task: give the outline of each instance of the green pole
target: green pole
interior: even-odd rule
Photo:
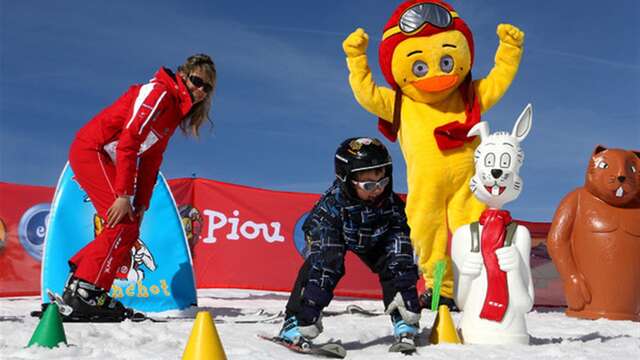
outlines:
[[[442,259],[435,263],[434,278],[434,282],[432,292],[432,297],[431,310],[437,312],[440,298],[440,291],[444,275],[446,268],[446,259]]]

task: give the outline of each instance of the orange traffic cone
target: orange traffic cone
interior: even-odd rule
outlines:
[[[431,330],[430,339],[431,344],[448,343],[457,344],[461,344],[461,341],[459,337],[447,305],[440,305],[438,308],[438,312]]]
[[[197,314],[188,343],[183,354],[182,360],[226,360],[227,358],[211,315],[208,311],[200,311]]]
[[[61,317],[59,313],[58,307],[55,303],[51,303],[47,307],[42,316],[27,346],[38,345],[49,348],[57,347],[61,343],[67,344],[66,336],[64,330]]]

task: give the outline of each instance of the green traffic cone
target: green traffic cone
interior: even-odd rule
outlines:
[[[58,307],[55,303],[51,303],[47,307],[43,314],[41,319],[30,340],[27,347],[31,347],[33,345],[39,345],[44,347],[51,348],[58,346],[62,341],[66,346],[67,342],[62,322],[62,319],[59,313]]]

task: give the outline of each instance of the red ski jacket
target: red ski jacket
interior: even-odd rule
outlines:
[[[115,191],[118,196],[125,195],[134,196],[134,206],[144,206],[148,208],[152,192],[165,149],[172,134],[191,109],[192,101],[188,91],[181,78],[165,68],[160,68],[148,84],[140,85],[133,85],[111,105],[103,110],[79,130],[74,141],[101,152],[106,152],[114,163],[116,168]]]

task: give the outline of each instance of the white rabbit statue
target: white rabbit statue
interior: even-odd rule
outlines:
[[[529,134],[532,123],[532,107],[529,103],[520,115],[511,134],[504,132],[489,133],[489,125],[484,121],[477,124],[469,131],[468,136],[480,135],[481,142],[474,153],[475,173],[470,182],[472,193],[482,202],[488,205],[478,222],[461,226],[454,232],[451,250],[454,275],[454,297],[458,306],[463,312],[460,329],[463,342],[481,344],[529,344],[529,338],[524,315],[533,307],[534,291],[529,262],[531,239],[528,229],[513,222],[508,211],[501,209],[504,204],[517,198],[522,190],[522,179],[517,175],[525,157],[519,143]]]

